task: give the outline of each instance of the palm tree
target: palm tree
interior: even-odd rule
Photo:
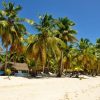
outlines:
[[[94,46],[88,39],[84,39],[82,38],[79,43],[78,48],[78,49],[80,53],[78,57],[78,59],[81,63],[81,64],[84,68],[84,70],[88,70],[86,71],[91,73],[93,72],[94,71],[96,62],[96,58],[95,53]],[[91,71],[92,71],[92,72],[91,72]]]
[[[38,30],[39,34],[33,35],[32,38],[31,36],[29,40],[33,40],[31,41],[30,42],[30,43],[28,47],[28,51],[32,54],[31,55],[35,60],[36,62],[39,58],[41,62],[41,64],[43,67],[43,71],[44,73],[44,69],[47,61],[47,52],[51,51],[50,50],[50,48],[53,53],[55,58],[58,59],[59,59],[60,49],[59,50],[58,45],[64,46],[65,44],[58,38],[54,36],[55,30],[54,20],[51,15],[47,15],[47,14],[45,15],[40,17],[40,22],[39,24],[35,23],[34,27]]]
[[[99,74],[100,72],[100,39],[99,37],[96,41],[95,49],[95,53],[97,58],[97,74]]]
[[[73,42],[77,41],[77,40],[74,35],[76,34],[76,31],[72,29],[72,25],[73,26],[76,24],[70,20],[66,17],[62,18],[59,18],[57,22],[58,32],[59,33],[55,36],[61,39],[63,42],[64,40],[64,42],[66,45],[67,48],[67,43],[69,42]],[[61,57],[59,69],[58,77],[61,77],[62,70],[63,64],[62,66],[63,56],[63,51],[64,51],[62,47],[61,49]]]
[[[12,46],[11,45],[19,43],[20,40],[22,36],[22,34],[25,34],[26,33],[26,29],[25,26],[20,22],[24,21],[24,19],[20,19],[18,16],[18,12],[21,10],[21,6],[17,6],[15,7],[13,3],[9,2],[11,3],[7,3],[3,2],[3,5],[4,9],[0,11],[0,34],[2,41],[2,42],[4,46],[5,48],[6,46],[6,55],[5,68],[6,70],[7,64],[7,58],[8,46]],[[25,21],[28,21],[29,22],[26,18]]]

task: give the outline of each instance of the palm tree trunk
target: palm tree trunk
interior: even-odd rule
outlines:
[[[49,60],[47,64],[48,71],[49,73],[49,64],[50,66]]]
[[[37,68],[37,64],[38,60],[36,60],[35,66],[35,70],[34,77],[36,77],[38,73]],[[37,59],[38,59],[38,58],[37,57]]]
[[[61,77],[62,75],[63,62],[63,50],[61,50],[61,56],[60,65],[58,69],[58,72],[57,77]]]
[[[5,65],[4,69],[6,70],[7,66],[8,56],[8,47],[6,47],[6,54]]]
[[[43,74],[44,72],[45,66],[43,64]]]

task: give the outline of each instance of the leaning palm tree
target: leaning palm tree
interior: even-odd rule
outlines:
[[[22,34],[25,34],[26,33],[26,29],[25,26],[20,22],[24,21],[28,21],[29,23],[28,19],[22,19],[18,17],[18,13],[21,9],[21,6],[16,6],[16,8],[14,4],[10,2],[11,3],[7,3],[3,2],[3,5],[4,9],[0,11],[0,36],[2,40],[2,43],[6,49],[6,55],[5,68],[6,70],[7,64],[7,58],[8,46],[10,46],[14,44],[16,40],[17,41],[21,41],[20,40],[22,36]]]

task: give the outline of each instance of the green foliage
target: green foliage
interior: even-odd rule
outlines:
[[[31,68],[35,67],[35,61],[33,60],[27,60],[27,61],[29,68]]]
[[[11,75],[11,70],[7,68],[5,71],[5,74],[9,76]]]
[[[58,68],[58,64],[56,60],[54,59],[50,59],[49,64],[50,64],[49,67],[50,71],[54,73],[57,72]]]
[[[73,26],[76,24],[67,17],[59,18],[53,18],[53,16],[48,14],[44,14],[43,16],[39,16],[39,22],[37,23],[32,20],[30,20],[26,18],[19,18],[18,14],[19,12],[22,8],[20,5],[16,6],[15,7],[14,3],[8,2],[10,3],[3,2],[3,8],[0,12],[0,36],[3,46],[7,48],[9,46],[10,53],[6,52],[9,54],[7,55],[0,55],[0,62],[5,63],[6,60],[7,62],[7,58],[8,56],[8,61],[23,62],[27,62],[30,68],[34,66],[37,67],[38,65],[43,67],[43,71],[45,67],[48,67],[50,71],[55,72],[62,72],[65,67],[66,71],[68,69],[76,71],[83,71],[87,70],[91,73],[91,70],[95,70],[99,72],[100,74],[100,38],[97,39],[96,44],[93,45],[88,39],[85,39],[81,38],[78,43],[75,35],[77,34],[76,30],[73,29]],[[38,33],[33,35],[29,35],[29,33],[25,38],[24,36],[27,32],[26,28],[22,22],[26,22],[33,26],[37,31]],[[6,71],[5,71],[7,75],[10,75],[10,69],[6,69]]]

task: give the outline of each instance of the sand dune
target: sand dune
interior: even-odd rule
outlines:
[[[84,79],[80,80],[76,78],[50,78],[30,79],[25,78],[21,77],[11,77],[11,80],[10,80],[3,76],[0,76],[0,100],[100,100],[100,77],[87,77],[87,79]]]

